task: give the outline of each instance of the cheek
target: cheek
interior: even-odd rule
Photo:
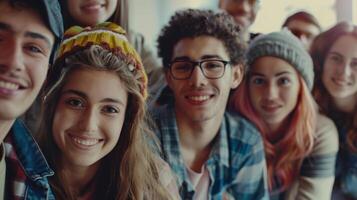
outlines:
[[[254,87],[250,87],[249,90],[249,97],[252,105],[254,109],[254,110],[258,110],[257,108],[258,106],[258,102],[260,98],[261,100],[261,94],[262,94],[258,89]]]
[[[334,67],[329,63],[325,63],[323,67],[321,79],[322,79],[322,83],[326,86],[325,87],[327,86],[329,81],[331,77],[335,72]]]
[[[61,133],[63,132],[63,128],[64,122],[63,123],[61,116],[60,118],[60,113],[57,113],[56,111],[56,113],[53,120],[52,129],[52,136],[54,140],[54,142],[58,145],[56,146],[61,146],[61,138],[63,137]]]
[[[48,69],[47,65],[46,65],[43,63],[39,63],[35,66],[28,70],[30,77],[31,75],[31,79],[34,89],[35,87],[38,91],[41,88],[46,78],[47,73]]]
[[[109,0],[107,5],[109,6],[107,8],[108,12],[108,18],[113,15],[117,7],[118,0]]]
[[[113,141],[113,142],[117,143],[120,137],[124,123],[125,115],[124,117],[124,114],[119,117],[115,119],[110,120],[104,119],[103,120],[103,126],[102,126],[108,134],[107,134]]]
[[[76,120],[75,116],[64,107],[63,104],[59,103],[60,104],[56,107],[55,114],[53,120],[52,130],[54,139],[55,137],[59,138],[64,136],[62,134],[69,128],[75,124],[77,120]]]
[[[291,87],[293,88],[288,88],[284,91],[282,91],[282,95],[285,100],[285,102],[287,102],[289,106],[288,105],[289,109],[289,112],[291,112],[296,106],[298,99],[299,88],[297,87]]]
[[[67,9],[70,16],[75,17],[76,15],[76,17],[80,16],[80,2],[77,0],[67,0]]]

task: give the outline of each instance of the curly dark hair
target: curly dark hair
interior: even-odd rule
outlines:
[[[232,64],[237,64],[244,63],[244,53],[247,46],[241,36],[239,27],[230,15],[223,11],[216,12],[209,10],[188,9],[186,10],[178,11],[172,16],[168,24],[162,29],[157,41],[158,45],[158,54],[162,59],[164,67],[167,68],[172,58],[174,46],[181,40],[185,38],[193,38],[201,36],[211,36],[222,41],[229,55]]]

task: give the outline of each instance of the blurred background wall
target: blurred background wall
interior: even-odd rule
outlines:
[[[266,33],[279,30],[286,17],[299,10],[305,10],[313,14],[319,21],[323,28],[328,28],[339,21],[346,20],[357,24],[357,0],[260,0],[261,2],[260,8],[255,22],[251,28],[251,32],[257,32]],[[171,15],[177,10],[187,8],[218,9],[218,0],[129,0],[130,4],[130,25],[132,29],[144,35],[147,43],[156,52],[156,39],[163,25],[167,23]]]

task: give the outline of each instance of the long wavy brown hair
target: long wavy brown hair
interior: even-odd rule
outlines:
[[[327,56],[330,50],[333,45],[341,36],[350,35],[357,38],[357,26],[347,22],[341,22],[324,32],[317,36],[312,44],[310,51],[314,64],[314,68],[315,76],[314,83],[313,94],[316,100],[320,107],[321,112],[332,118],[335,113],[340,111],[336,107],[333,101],[332,97],[327,90],[322,81],[322,76],[324,64]],[[351,115],[346,113],[341,115],[344,124],[342,126],[348,130],[347,137],[347,142],[349,150],[353,152],[357,153],[357,105]]]
[[[48,81],[44,89],[43,113],[42,115],[39,134],[39,143],[50,165],[55,170],[55,175],[50,179],[50,183],[57,199],[66,199],[64,200],[76,199],[75,195],[67,183],[68,177],[65,176],[61,170],[58,157],[61,153],[53,138],[52,130],[54,115],[56,111],[56,107],[62,89],[66,83],[68,75],[75,69],[80,67],[84,67],[95,70],[102,70],[109,71],[117,75],[125,86],[128,92],[128,103],[125,115],[125,119],[119,140],[113,150],[101,160],[100,166],[96,174],[93,178],[95,184],[94,199],[111,199],[124,200],[131,199],[135,200],[142,199],[171,199],[170,195],[166,189],[159,180],[159,168],[158,159],[147,141],[154,141],[152,132],[147,128],[145,106],[145,102],[140,90],[139,81],[127,67],[129,66],[109,51],[94,45],[87,49],[81,50],[75,54],[68,56],[64,61],[55,64],[54,68],[63,67],[60,74],[49,73]],[[59,77],[54,79],[50,76]]]
[[[276,190],[285,191],[299,175],[301,166],[303,161],[312,150],[314,143],[314,134],[316,125],[317,111],[317,106],[303,78],[299,75],[300,90],[296,107],[289,115],[285,133],[281,139],[277,141],[270,141],[269,136],[270,133],[267,125],[255,110],[252,104],[249,93],[249,72],[245,79],[236,91],[232,94],[229,105],[231,109],[240,113],[254,124],[255,124],[262,136],[264,144],[265,154],[267,162],[268,179],[268,183],[270,191]],[[277,185],[276,181],[280,182]]]

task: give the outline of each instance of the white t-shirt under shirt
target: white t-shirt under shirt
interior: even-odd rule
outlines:
[[[186,169],[188,173],[189,178],[195,190],[195,193],[193,197],[194,200],[208,200],[208,192],[210,181],[209,173],[206,167],[207,166],[202,166],[202,168],[200,172],[198,173],[192,170],[188,167],[186,167]]]
[[[0,143],[0,199],[4,199],[5,182],[6,171],[5,156],[5,151],[3,143]]]

